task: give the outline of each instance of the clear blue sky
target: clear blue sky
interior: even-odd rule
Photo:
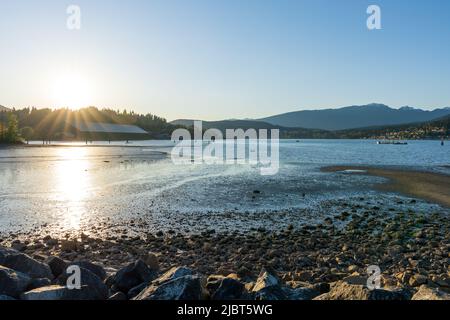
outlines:
[[[296,110],[322,108],[378,102],[397,107],[408,105],[430,109],[450,105],[450,1],[444,0],[371,0],[304,0],[178,0],[127,0],[57,0],[1,0],[0,39],[0,104],[12,107],[56,107],[66,104],[70,106],[72,99],[100,107],[131,108],[139,112],[151,112],[172,120],[176,118],[193,118],[212,119],[258,117]],[[366,10],[369,4],[378,4],[382,11],[382,30],[369,31],[366,26]],[[71,4],[80,5],[82,15],[80,32],[66,29],[66,7]]]

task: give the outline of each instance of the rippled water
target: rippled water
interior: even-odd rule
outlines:
[[[320,167],[327,165],[354,164],[416,168],[450,174],[450,145],[440,146],[438,141],[412,141],[407,145],[378,145],[373,141],[347,140],[286,140],[280,142],[280,170],[275,176],[261,176],[259,168],[250,164],[234,165],[174,165],[168,155],[173,145],[171,141],[149,141],[125,143],[68,144],[60,146],[0,148],[0,231],[22,230],[44,224],[55,224],[64,229],[75,229],[102,221],[115,221],[139,217],[151,226],[189,225],[193,217],[204,216],[204,221],[215,221],[211,217],[228,213],[232,225],[233,214],[249,214],[305,208],[315,209],[324,201],[341,197],[366,195],[377,196],[371,187],[373,183],[382,182],[381,178],[320,172]]]

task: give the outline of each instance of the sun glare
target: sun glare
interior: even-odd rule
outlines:
[[[68,228],[75,229],[79,228],[84,215],[86,214],[85,203],[88,197],[90,184],[89,162],[86,158],[87,152],[85,148],[61,148],[58,152],[61,160],[56,162],[56,168],[54,176],[55,180],[55,189],[57,193],[57,199],[63,203],[67,210],[64,215],[63,225]]]
[[[92,102],[92,88],[87,78],[82,76],[78,74],[68,74],[59,77],[55,79],[52,90],[53,101],[57,107],[66,107],[76,109],[89,106]]]

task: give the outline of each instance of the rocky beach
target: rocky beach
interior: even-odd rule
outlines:
[[[402,211],[386,206],[377,206],[361,197],[357,205],[340,201],[340,209],[319,223],[300,226],[292,224],[278,230],[259,228],[242,232],[219,232],[211,228],[200,233],[185,234],[170,230],[133,235],[119,234],[115,236],[95,237],[87,230],[57,238],[49,235],[11,233],[2,235],[0,245],[0,299],[49,300],[109,299],[114,300],[178,300],[212,299],[217,300],[407,300],[450,300],[450,227],[448,211],[426,213],[415,210],[418,200],[412,199],[402,205]],[[81,271],[81,288],[70,290],[66,287],[67,267],[78,264]],[[377,265],[381,272],[379,289],[369,290],[367,267]]]
[[[272,177],[261,177],[258,169],[250,166],[208,166],[178,167],[153,149],[110,147],[90,147],[24,148],[8,149],[0,162],[2,184],[0,199],[0,299],[29,300],[187,300],[415,300],[422,299],[448,300],[450,296],[450,209],[450,177],[444,151],[436,160],[436,165],[420,166],[426,160],[410,157],[402,158],[388,150],[379,153],[376,145],[355,141],[311,141],[304,144],[285,140],[281,149],[283,160],[279,173]],[[328,151],[335,150],[333,157],[347,163],[357,155],[367,163],[387,163],[391,165],[329,165]],[[81,278],[80,288],[68,288],[73,270],[72,266],[79,266]],[[430,142],[410,146],[418,157],[425,147],[435,148]],[[379,273],[373,274],[374,266]]]
[[[9,304],[14,318],[24,311],[47,317],[84,316],[104,319],[108,312],[121,319],[136,315],[142,307],[144,317],[188,319],[253,319],[303,317],[309,304],[314,318],[327,311],[334,317],[394,316],[387,306],[400,310],[402,319],[422,308],[426,318],[450,300],[450,6],[450,1],[311,1],[303,0],[263,1],[189,0],[115,1],[1,1],[0,112],[0,314],[5,320]],[[442,300],[428,309],[414,300]],[[83,306],[97,305],[98,317]],[[384,303],[358,303],[375,300],[396,301]],[[48,304],[21,301],[58,301]]]

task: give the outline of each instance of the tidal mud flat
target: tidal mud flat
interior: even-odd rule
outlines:
[[[389,180],[385,183],[377,185],[378,190],[390,192],[398,192],[409,196],[418,197],[441,205],[450,208],[450,175],[445,174],[422,171],[398,169],[389,169],[376,167],[356,166],[328,166],[321,169],[325,172],[340,172],[342,173],[349,172],[358,174],[382,177]]]
[[[357,203],[340,200],[339,205],[329,216],[315,223],[300,225],[290,224],[276,230],[261,227],[243,231],[222,232],[211,228],[199,233],[186,234],[172,230],[130,234],[120,233],[103,237],[87,230],[58,237],[43,233],[3,234],[0,245],[0,294],[5,299],[192,299],[291,299],[298,300],[321,299],[450,299],[450,280],[449,269],[450,255],[449,212],[445,209],[427,212],[417,210],[420,200],[411,199],[406,203],[400,199],[397,208],[386,205],[376,205],[361,197]],[[82,290],[68,290],[65,286],[67,265],[78,264],[82,271]],[[380,268],[380,289],[370,291],[367,287],[367,268],[373,264]]]

